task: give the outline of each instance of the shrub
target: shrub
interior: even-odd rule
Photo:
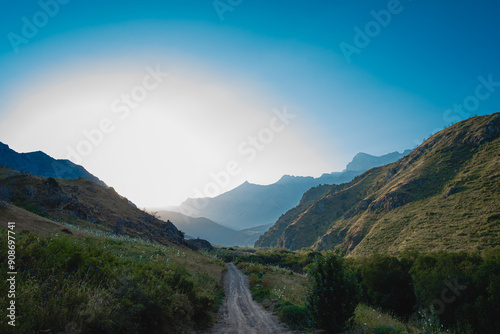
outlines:
[[[308,307],[316,324],[319,328],[323,329],[330,333],[338,333],[345,329],[354,316],[354,312],[359,300],[359,289],[354,275],[344,264],[342,258],[331,253],[329,253],[322,258],[316,259],[309,273],[311,280],[311,286],[307,301]]]
[[[249,277],[249,286],[254,286],[258,284],[260,284],[261,280],[260,279],[255,273],[251,273]]]
[[[360,269],[361,283],[363,290],[363,301],[373,306],[380,307],[385,310],[395,313],[399,316],[406,317],[411,314],[416,301],[413,289],[411,277],[408,272],[410,268],[410,262],[385,255],[381,255],[375,254],[368,258],[362,265]]]
[[[462,322],[468,322],[473,319],[468,319],[471,314],[469,299],[472,303],[476,296],[476,292],[472,284],[472,277],[482,259],[477,255],[472,255],[464,252],[456,253],[451,253],[439,252],[437,253],[419,256],[416,260],[410,271],[417,301],[417,308],[422,309],[429,310],[433,308],[430,313],[438,316],[440,323],[447,327],[455,327]]]
[[[287,323],[291,329],[299,329],[299,330],[312,328],[313,322],[311,314],[306,307],[301,307],[287,302],[279,309],[278,314],[280,321]]]
[[[262,283],[261,283],[264,288],[271,289],[273,285],[273,284],[270,277],[267,275],[263,275],[262,279]]]

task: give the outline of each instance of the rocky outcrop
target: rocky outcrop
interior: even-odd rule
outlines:
[[[213,250],[213,246],[207,241],[202,239],[186,239],[187,246],[192,249],[196,251],[205,250]]]
[[[401,192],[391,192],[386,194],[382,197],[371,203],[368,208],[371,212],[379,209],[387,210],[385,211],[390,211],[402,206],[412,201],[413,195],[409,193]]]

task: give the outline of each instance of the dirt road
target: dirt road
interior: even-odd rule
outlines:
[[[238,270],[234,264],[230,263],[224,280],[226,297],[219,312],[217,326],[204,334],[272,334],[280,333],[283,334],[292,334],[292,332],[279,323],[276,317],[266,310],[252,299],[248,286],[248,279],[242,272]]]

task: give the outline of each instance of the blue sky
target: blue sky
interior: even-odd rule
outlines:
[[[246,180],[262,184],[274,182],[283,174],[312,175],[341,170],[354,154],[361,151],[377,155],[413,147],[438,129],[474,114],[488,114],[500,110],[500,88],[494,84],[500,81],[499,4],[494,1],[261,1],[238,0],[204,1],[119,1],[44,0],[9,3],[0,14],[0,140],[18,151],[42,150],[57,158],[69,158],[69,147],[75,149],[102,120],[110,119],[114,126],[82,159],[72,158],[141,206],[174,204],[198,193],[209,195],[226,191]],[[150,68],[170,73],[123,121],[109,109],[113,101],[142,83]],[[286,110],[295,116],[283,131],[263,132],[277,114],[272,110]],[[252,148],[250,137],[260,135],[267,141],[254,146],[255,159],[248,159],[238,148]],[[236,161],[241,168],[226,180],[214,180],[213,175],[223,175],[230,161]],[[347,45],[358,50],[346,57],[340,45]],[[469,108],[457,113],[453,105],[470,103]],[[23,25],[34,24],[37,31],[27,31]]]

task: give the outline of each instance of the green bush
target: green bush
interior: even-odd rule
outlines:
[[[430,332],[442,329],[442,324],[445,328],[461,333],[500,333],[500,270],[500,246],[483,252],[482,256],[477,253],[455,252],[442,252],[423,254],[406,252],[399,258],[383,255],[374,255],[367,258],[349,259],[348,264],[357,270],[358,278],[363,289],[363,301],[372,306],[380,307],[401,316],[407,316],[409,311],[413,311],[410,317],[411,324],[417,326],[424,332]],[[409,289],[413,289],[413,295]]]
[[[280,321],[287,323],[290,328],[295,330],[302,330],[311,328],[313,325],[313,320],[311,314],[306,307],[301,307],[287,302],[283,305],[282,305],[278,311],[278,314]]]
[[[423,313],[431,313],[439,317],[439,322],[449,328],[464,326],[472,321],[476,321],[470,317],[473,311],[470,307],[469,300],[473,303],[477,293],[475,287],[471,285],[473,276],[477,269],[481,261],[481,256],[463,252],[455,253],[438,252],[433,254],[422,255],[417,258],[410,271],[411,274],[417,302],[417,308],[426,311]]]
[[[363,302],[373,306],[378,307],[402,317],[408,317],[412,312],[416,302],[411,277],[408,272],[411,266],[410,262],[386,255],[375,254],[363,261],[360,267],[361,285],[363,293]]]
[[[476,311],[468,317],[474,317],[477,321],[474,327],[478,329],[478,332],[487,333],[500,333],[500,248],[498,246],[487,254],[478,269],[474,272],[474,276],[472,284],[475,288],[470,290],[467,297],[474,293],[476,298],[469,298],[472,308]]]
[[[329,253],[323,257],[316,260],[310,270],[311,286],[307,302],[309,310],[318,328],[325,330],[330,333],[337,333],[344,330],[353,318],[355,309],[359,301],[359,288],[355,276],[344,264],[342,258],[331,253]]]

